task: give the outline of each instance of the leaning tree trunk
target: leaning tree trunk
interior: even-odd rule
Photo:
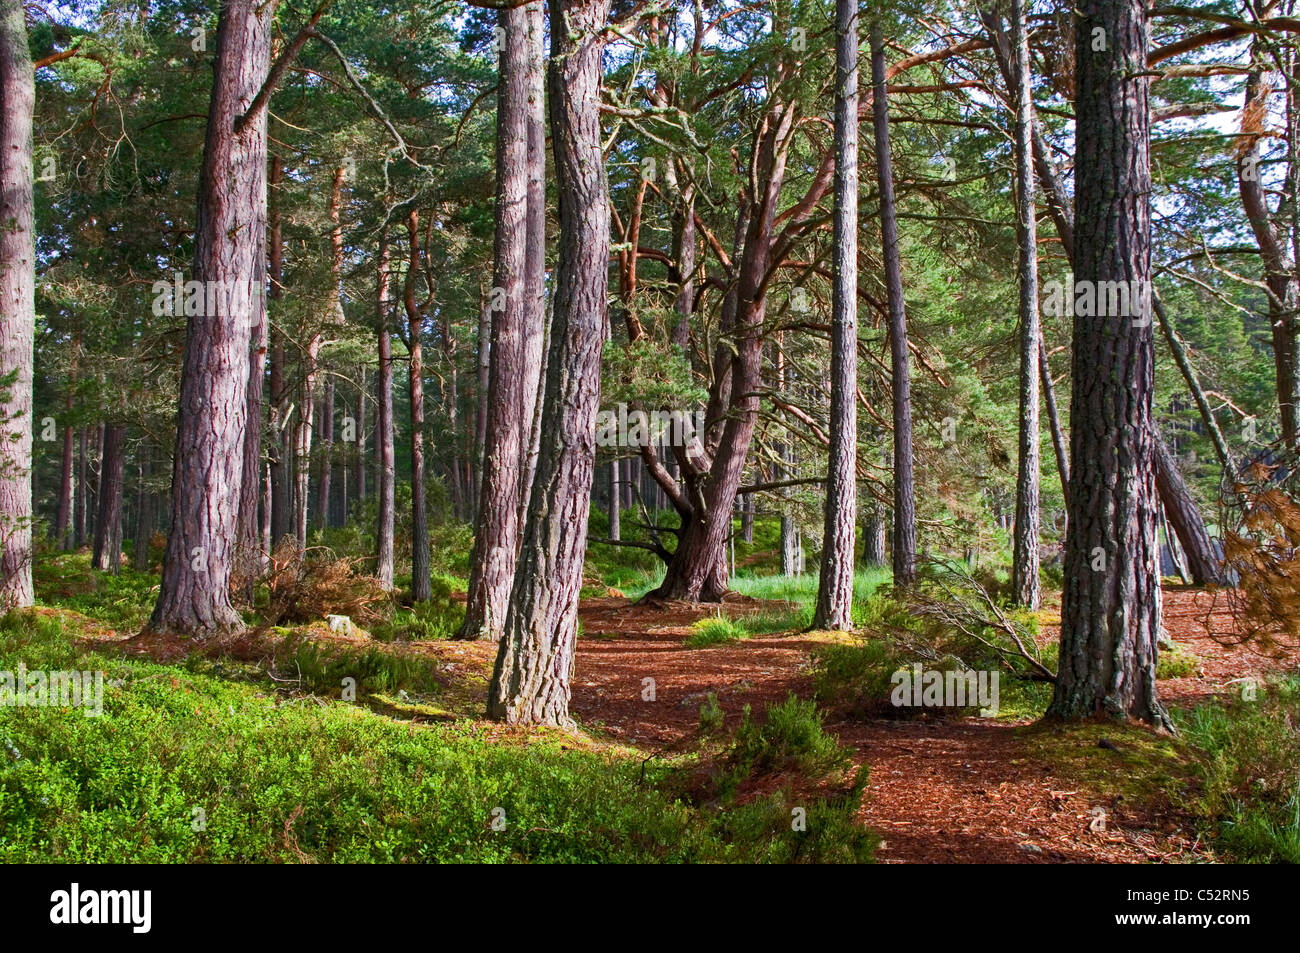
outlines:
[[[378,261],[376,319],[377,346],[378,352],[376,456],[377,460],[378,510],[376,576],[385,588],[392,588],[394,573],[395,478],[395,464],[392,355],[388,323],[389,301],[389,250],[387,232],[381,233]]]
[[[552,0],[550,91],[551,128],[559,195],[560,242],[539,454],[518,566],[488,697],[488,716],[508,723],[572,726],[568,710],[594,460],[601,356],[607,333],[607,271],[610,249],[608,190],[602,153],[599,122],[602,36],[609,0]]]
[[[836,0],[836,47],[834,231],[830,437],[822,554],[816,607],[812,625],[818,629],[851,630],[856,516],[857,381],[858,57],[858,0]]]
[[[1155,474],[1157,437],[1153,414],[1154,346],[1149,294],[1151,276],[1149,126],[1146,8],[1140,0],[1082,0],[1076,27],[1076,167],[1074,260],[1076,283],[1107,281],[1142,290],[1129,314],[1074,317],[1071,410],[1071,486],[1065,557],[1059,670],[1049,716],[1071,718],[1103,714],[1136,718],[1167,727],[1171,724],[1157,698],[1156,667],[1161,601]]]
[[[1300,326],[1295,313],[1300,303],[1300,294],[1293,272],[1295,264],[1288,259],[1285,240],[1278,233],[1271,220],[1258,141],[1264,130],[1268,89],[1261,74],[1255,71],[1248,79],[1237,170],[1240,196],[1264,263],[1274,358],[1275,383],[1284,446],[1291,452],[1300,452],[1300,390],[1297,386],[1297,332]],[[1258,43],[1252,46],[1252,54],[1258,49]]]
[[[528,90],[529,56],[528,13],[522,6],[500,10],[498,18],[505,44],[500,52],[496,146],[495,267],[493,281],[486,438],[464,620],[458,639],[499,639],[504,622],[518,548],[522,472],[531,428],[531,401],[535,396],[535,383],[525,379],[525,324],[533,312],[527,295],[537,291],[526,278],[529,233]]]
[[[242,620],[231,604],[229,582],[238,529],[238,505],[243,476],[243,442],[246,423],[250,336],[256,299],[262,292],[267,170],[266,110],[260,108],[248,121],[239,122],[268,76],[273,5],[252,0],[229,0],[220,7],[215,71],[209,110],[195,231],[194,279],[204,283],[216,312],[188,318],[173,466],[171,523],[158,601],[150,622],[151,629],[204,637],[242,629]]]
[[[1040,434],[1039,415],[1039,354],[1040,340],[1037,261],[1036,194],[1032,150],[1033,105],[1031,71],[1024,0],[1011,0],[1012,39],[1017,61],[1014,86],[1017,229],[1019,252],[1019,334],[1020,342],[1018,464],[1011,595],[1017,604],[1037,610],[1041,600],[1039,533]]]
[[[0,572],[0,609],[27,607],[34,602],[32,574],[32,387],[34,332],[34,273],[35,266],[32,122],[34,106],[34,82],[22,1],[0,0],[0,437]]]
[[[418,214],[413,208],[409,214],[407,224],[410,254],[403,299],[408,324],[409,346],[409,382],[411,429],[412,487],[412,599],[417,602],[431,599],[430,550],[426,504],[424,444],[424,410],[422,344],[422,319],[415,300],[415,277],[419,268]]]
[[[97,569],[118,574],[120,570],[122,535],[122,514],[124,494],[125,426],[121,424],[106,425],[101,457],[99,499],[91,566]]]
[[[893,400],[894,444],[894,476],[892,562],[894,585],[909,586],[916,578],[916,538],[909,356],[890,145],[885,55],[879,20],[873,19],[871,29],[871,56],[875,145],[880,201],[880,215],[888,306]]]
[[[1159,461],[1156,470],[1156,484],[1167,522],[1174,531],[1182,547],[1192,583],[1199,586],[1218,584],[1222,578],[1221,566],[1199,510],[1183,478],[1178,462],[1163,440],[1156,436],[1156,453]]]

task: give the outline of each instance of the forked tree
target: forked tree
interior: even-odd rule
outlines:
[[[534,54],[529,8],[517,7],[500,10],[498,22],[503,44],[500,51],[496,146],[497,180],[493,285],[489,295],[490,319],[489,377],[479,499],[467,590],[466,613],[458,638],[500,638],[512,585],[529,467],[534,405],[537,399],[542,313],[540,301],[543,235],[534,233],[544,217],[541,177],[532,175],[534,165],[542,159],[537,135],[532,135],[534,97],[530,97]]]
[[[601,357],[607,333],[607,293],[610,246],[609,197],[601,146],[600,105],[602,34],[609,5],[608,0],[551,0],[552,56],[549,69],[551,129],[559,199],[560,238],[538,457],[517,569],[488,697],[487,715],[512,724],[572,725],[568,710],[594,460]]]

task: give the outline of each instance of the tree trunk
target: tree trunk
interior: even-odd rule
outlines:
[[[357,499],[364,503],[367,497],[366,463],[366,430],[367,418],[366,409],[368,389],[368,370],[362,367],[358,390],[356,434],[356,445]],[[345,502],[344,513],[345,522],[348,515],[347,507]]]
[[[335,413],[335,378],[327,372],[325,376],[321,406],[320,428],[321,460],[317,491],[316,520],[318,527],[324,529],[330,526]]]
[[[834,230],[830,436],[822,552],[816,607],[812,624],[815,629],[850,630],[852,625],[856,523],[857,375],[858,77],[858,0],[836,0],[836,48]]]
[[[1031,70],[1024,0],[1011,0],[1012,40],[1017,60],[1014,85],[1017,230],[1019,253],[1019,331],[1020,345],[1018,463],[1012,578],[1012,597],[1017,604],[1036,610],[1041,601],[1039,534],[1040,431],[1039,418],[1039,355],[1040,339],[1037,260],[1036,193],[1032,151],[1033,100]]]
[[[546,260],[546,153],[544,14],[542,1],[536,0],[526,6],[528,47],[526,124],[527,128],[527,221],[525,255],[523,334],[521,374],[524,382],[521,417],[525,431],[520,478],[518,527],[524,523],[539,451],[541,419],[540,408],[544,386],[542,377],[545,360],[547,307],[545,278]]]
[[[204,282],[217,313],[188,317],[173,470],[172,515],[158,603],[151,618],[150,628],[201,637],[242,629],[242,621],[230,602],[229,582],[238,529],[238,502],[243,476],[243,444],[246,421],[250,334],[257,296],[262,293],[267,167],[265,110],[259,110],[246,124],[236,125],[268,76],[273,5],[250,0],[230,0],[220,7],[215,72],[209,110],[195,231],[194,279]]]
[[[1071,411],[1071,472],[1069,525],[1066,542],[1059,670],[1049,715],[1067,719],[1102,714],[1134,718],[1171,727],[1155,691],[1161,601],[1155,476],[1157,436],[1153,417],[1154,349],[1149,296],[1143,292],[1129,315],[1074,315]],[[1074,258],[1076,282],[1117,281],[1131,288],[1149,289],[1151,276],[1149,126],[1146,10],[1141,0],[1082,0],[1076,23],[1076,99],[1077,133]]]
[[[893,401],[894,443],[894,478],[892,556],[893,580],[896,586],[910,585],[916,577],[916,541],[909,356],[891,159],[884,45],[879,20],[873,19],[871,29],[871,47],[875,146],[880,198],[880,215],[888,305]]]
[[[487,716],[513,724],[573,725],[568,710],[593,469],[602,349],[608,335],[607,294],[610,247],[608,190],[602,153],[599,117],[602,39],[609,0],[552,0],[550,91],[552,134],[559,197],[560,249],[555,286],[554,321],[550,336],[541,444],[520,556],[488,697]]]
[[[1069,451],[1058,409],[1055,390],[1046,348],[1040,327],[1040,333],[1038,351],[1038,359],[1040,379],[1044,400],[1044,406],[1047,414],[1064,502],[1067,507],[1069,503]]]
[[[1274,355],[1275,382],[1284,444],[1289,451],[1300,452],[1300,394],[1297,387],[1297,330],[1300,326],[1296,313],[1300,297],[1284,240],[1275,229],[1272,221],[1263,179],[1264,173],[1258,142],[1267,111],[1264,105],[1268,89],[1260,72],[1254,72],[1248,78],[1244,117],[1260,116],[1259,120],[1243,119],[1242,133],[1252,137],[1243,139],[1237,165],[1239,188],[1241,199],[1263,260],[1269,301],[1269,317]],[[1252,45],[1252,54],[1256,52],[1256,45]]]
[[[1157,434],[1155,450],[1159,460],[1156,469],[1156,484],[1167,522],[1174,530],[1182,547],[1194,585],[1203,586],[1220,583],[1222,578],[1221,565],[1198,508],[1187,487],[1176,459],[1163,440]]]
[[[61,460],[60,485],[55,534],[56,544],[61,551],[66,551],[72,548],[72,524],[74,469],[74,430],[70,425],[73,401],[70,389],[67,400],[68,417],[65,421],[63,429],[63,443]]]
[[[252,304],[253,308],[246,403],[246,421],[243,446],[243,475],[239,503],[239,536],[235,559],[242,561],[244,596],[251,605],[254,595],[255,584],[261,565],[260,527],[258,519],[261,490],[262,426],[264,402],[264,383],[269,335],[269,328],[264,284],[259,282]],[[256,254],[260,263],[266,260],[263,230]]]
[[[622,466],[622,459],[615,457],[609,464],[610,483],[609,488],[609,538],[618,541],[621,537],[621,508],[620,504],[621,484],[620,473]]]
[[[388,324],[389,302],[389,250],[387,232],[380,235],[377,277],[376,323],[378,352],[376,453],[377,465],[378,513],[376,567],[375,574],[385,588],[392,588],[394,573],[395,466],[392,355]]]
[[[116,574],[120,573],[122,534],[122,511],[124,494],[125,426],[121,424],[110,424],[105,427],[105,436],[101,452],[100,487],[92,561],[93,568]]]
[[[79,431],[76,487],[74,489],[74,548],[79,549],[86,544],[87,532],[88,486],[88,429],[83,426]]]
[[[540,292],[540,284],[527,281],[529,229],[529,13],[523,6],[501,10],[497,16],[504,40],[499,67],[496,158],[495,257],[486,440],[464,619],[458,639],[500,639],[518,551],[522,489],[537,384],[525,378],[526,350],[534,334],[526,325],[536,314],[529,296]]]
[[[149,483],[152,473],[152,457],[150,445],[147,441],[142,443],[137,454],[138,464],[138,481],[136,512],[136,526],[133,549],[133,569],[138,572],[147,572],[150,566],[149,559],[149,551],[154,523],[153,495]]]
[[[407,315],[410,354],[408,379],[410,399],[412,479],[412,599],[417,602],[431,599],[430,548],[426,507],[424,444],[424,410],[422,344],[422,319],[415,300],[415,277],[419,269],[418,213],[412,208],[407,219],[410,258],[404,289],[404,307]]]
[[[17,0],[0,0],[0,423],[4,439],[0,441],[0,610],[33,605],[32,554],[32,448],[35,249],[34,242],[33,140],[34,83],[23,4]]]
[[[289,394],[285,373],[286,359],[283,330],[271,328],[270,318],[280,320],[279,305],[283,297],[283,262],[284,248],[280,207],[280,188],[284,172],[283,160],[278,156],[272,156],[269,183],[268,274],[269,281],[268,330],[275,340],[270,352],[270,378],[271,482],[272,486],[271,523],[272,548],[295,531],[293,496],[293,445],[291,441]]]

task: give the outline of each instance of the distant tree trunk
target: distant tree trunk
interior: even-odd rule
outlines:
[[[742,540],[747,544],[752,544],[754,540],[754,523],[756,512],[754,496],[751,492],[742,495],[741,512],[741,530]]]
[[[615,457],[609,464],[610,483],[609,490],[609,538],[618,541],[621,537],[621,508],[620,504],[621,484],[620,474],[622,462],[620,458]]]
[[[593,469],[602,349],[607,336],[608,263],[610,254],[609,197],[601,145],[600,114],[602,36],[609,0],[552,0],[550,91],[551,126],[559,197],[560,245],[539,454],[520,556],[488,697],[487,716],[512,724],[544,724],[572,727],[568,709]]]
[[[1193,584],[1202,586],[1220,583],[1222,578],[1220,563],[1199,510],[1187,487],[1176,459],[1163,440],[1157,434],[1155,450],[1159,460],[1156,470],[1156,484],[1168,525],[1173,528],[1182,547]]]
[[[358,390],[356,442],[357,499],[364,503],[367,497],[366,465],[364,461],[366,457],[366,429],[367,419],[366,408],[368,388],[368,370],[362,367]],[[347,516],[347,508],[345,504],[344,512],[345,520]]]
[[[536,383],[525,378],[527,323],[536,313],[528,295],[539,291],[525,278],[528,265],[529,215],[529,55],[528,12],[522,7],[499,10],[498,22],[505,38],[499,67],[496,164],[497,178],[492,322],[486,438],[481,485],[467,591],[465,620],[457,636],[462,639],[498,639],[502,633],[518,549],[521,490],[531,425]]]
[[[880,197],[880,214],[889,318],[889,332],[893,389],[894,453],[894,480],[892,558],[894,585],[909,586],[916,578],[916,538],[909,356],[890,146],[885,56],[879,20],[873,19],[871,27],[871,45],[875,147]]]
[[[319,528],[328,528],[330,524],[334,436],[335,414],[335,380],[333,375],[327,373],[324,382],[320,421],[321,435],[321,460],[317,491],[316,521]]]
[[[1155,474],[1158,439],[1153,418],[1154,348],[1149,298],[1143,293],[1129,315],[1074,315],[1071,423],[1071,472],[1069,525],[1066,542],[1059,669],[1049,715],[1067,719],[1102,714],[1136,718],[1170,728],[1156,691],[1156,665],[1161,603]],[[1127,287],[1148,288],[1151,276],[1149,126],[1146,6],[1139,0],[1082,0],[1076,15],[1076,96],[1075,281],[1080,282],[1116,281]],[[1095,44],[1094,30],[1106,40]]]
[[[60,490],[58,502],[55,536],[58,547],[62,552],[72,548],[72,524],[74,469],[74,429],[70,424],[73,401],[71,390],[69,390],[66,406],[69,415],[64,424],[60,479]]]
[[[1045,343],[1041,335],[1041,324],[1038,352],[1038,358],[1040,381],[1060,478],[1063,500],[1068,509],[1069,502],[1069,451],[1058,409],[1055,390]]]
[[[813,627],[817,629],[851,630],[856,537],[857,359],[858,96],[858,0],[836,0],[836,39],[834,233],[832,309],[830,439],[821,563]]]
[[[883,506],[873,498],[870,510],[863,529],[863,565],[879,569],[887,564],[886,543],[886,519]]]
[[[261,493],[262,425],[264,402],[264,384],[269,336],[269,330],[264,281],[259,277],[252,309],[251,348],[249,358],[249,374],[246,399],[246,421],[243,446],[243,479],[240,492],[238,539],[235,559],[243,561],[244,598],[251,604],[262,560],[260,549],[259,505]],[[261,265],[266,259],[264,230],[256,252],[260,276],[263,272]]]
[[[79,549],[85,545],[87,536],[88,484],[88,430],[84,426],[79,429],[76,485],[74,489],[74,548]]]
[[[389,250],[387,232],[381,233],[378,261],[376,319],[378,353],[376,446],[378,505],[376,576],[386,588],[392,588],[394,571],[395,475],[395,464],[392,355],[388,324],[389,304]]]
[[[272,485],[271,522],[272,547],[296,531],[293,501],[293,445],[291,440],[289,394],[285,372],[286,357],[283,330],[273,329],[268,319],[268,331],[273,337],[274,342],[270,350],[270,379],[271,481]],[[284,172],[283,160],[277,155],[271,158],[269,186],[268,237],[269,318],[280,320],[279,305],[283,297],[283,260],[284,250],[280,204],[280,189]]]
[[[431,557],[426,506],[424,443],[424,410],[422,344],[422,318],[415,300],[415,277],[419,269],[418,212],[412,207],[407,220],[410,256],[403,297],[408,326],[410,360],[408,377],[410,396],[412,477],[412,599],[417,602],[431,599],[430,561]]]
[[[527,128],[527,230],[525,254],[523,333],[521,374],[524,384],[521,418],[526,428],[520,476],[518,527],[526,518],[528,501],[539,452],[541,419],[540,407],[544,383],[542,376],[545,360],[547,303],[545,278],[546,258],[546,150],[544,16],[542,1],[535,0],[526,6],[528,43],[526,120]]]
[[[142,443],[137,454],[138,468],[138,480],[136,514],[136,526],[133,549],[133,569],[138,572],[147,572],[150,566],[149,559],[149,552],[154,523],[153,495],[149,483],[152,473],[152,452],[148,441]]]
[[[1033,609],[1039,608],[1041,597],[1039,537],[1040,531],[1039,492],[1040,475],[1039,354],[1040,339],[1037,260],[1036,193],[1032,151],[1033,110],[1032,80],[1024,0],[1011,0],[1012,40],[1016,56],[1016,82],[1014,87],[1017,229],[1019,252],[1019,336],[1020,340],[1018,464],[1012,578],[1012,596],[1017,604]]]
[[[477,388],[475,442],[473,455],[475,471],[473,484],[474,492],[475,519],[477,520],[478,506],[481,490],[486,441],[489,402],[490,398],[490,355],[492,316],[490,293],[483,297],[480,307],[477,341]]]
[[[122,535],[122,513],[124,493],[125,426],[121,424],[110,424],[105,427],[105,435],[101,452],[100,487],[92,561],[94,568],[116,574],[120,572]]]
[[[1267,112],[1266,101],[1269,89],[1261,72],[1253,72],[1248,79],[1242,127],[1243,138],[1237,161],[1238,180],[1241,199],[1264,263],[1274,358],[1275,382],[1284,444],[1291,452],[1300,452],[1300,381],[1297,348],[1297,332],[1300,326],[1296,313],[1300,303],[1300,294],[1294,274],[1294,263],[1289,260],[1284,237],[1278,234],[1271,219],[1258,140],[1263,133]],[[1258,40],[1251,52],[1256,52]]]
[[[242,629],[242,621],[230,602],[229,582],[238,529],[238,502],[243,476],[243,442],[246,423],[250,333],[263,282],[267,167],[265,108],[240,125],[239,121],[268,76],[273,5],[250,0],[229,0],[220,7],[215,70],[208,120],[195,229],[194,278],[214,290],[218,313],[188,318],[174,458],[171,522],[158,602],[150,623],[150,628],[201,637]]]
[[[32,554],[32,448],[35,249],[34,244],[33,137],[34,83],[23,4],[17,0],[0,0],[0,424],[4,439],[0,441],[0,610],[33,605]]]

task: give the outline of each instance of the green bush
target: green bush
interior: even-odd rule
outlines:
[[[856,715],[878,714],[892,709],[889,699],[893,686],[891,679],[894,672],[910,663],[892,641],[882,638],[873,638],[848,644],[833,644],[820,647],[814,652],[814,695],[820,703],[843,708]]]
[[[804,860],[822,853],[839,860],[863,854],[859,841],[840,842],[840,823],[826,807],[809,803],[807,832],[777,830],[775,809],[725,812],[692,806],[665,791],[675,768],[575,748],[562,737],[537,736],[517,745],[467,722],[423,726],[392,720],[357,704],[281,695],[173,666],[76,653],[62,624],[30,612],[0,617],[0,669],[73,667],[106,671],[104,714],[96,718],[62,708],[0,708],[0,862],[585,862],[598,863]]]

